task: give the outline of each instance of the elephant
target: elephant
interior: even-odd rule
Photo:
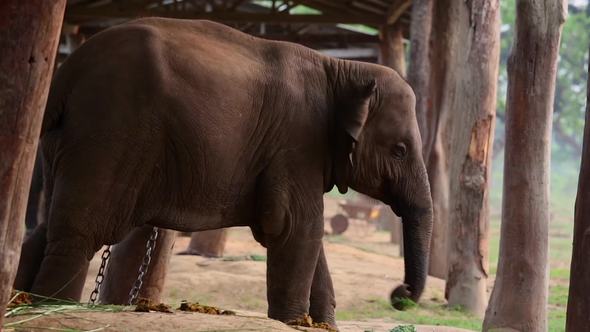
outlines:
[[[211,21],[154,18],[141,18],[107,29],[93,36],[62,64],[52,82],[42,125],[40,144],[46,200],[46,220],[34,234],[44,234],[42,255],[37,245],[23,246],[23,257],[34,257],[41,263],[33,268],[20,264],[15,286],[41,295],[79,300],[89,261],[102,245],[119,243],[134,228],[148,225],[187,233],[236,226],[249,226],[258,242],[267,248],[267,297],[269,318],[287,322],[309,313],[313,320],[334,325],[334,292],[323,248],[323,195],[335,187],[343,194],[350,188],[386,203],[402,218],[405,255],[405,282],[393,291],[392,296],[418,301],[425,287],[432,222],[432,204],[415,111],[415,96],[409,84],[394,70],[380,65],[332,58],[297,44],[260,39]]]

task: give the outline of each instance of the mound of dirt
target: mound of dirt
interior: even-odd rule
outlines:
[[[66,310],[42,315],[35,313],[6,318],[4,332],[31,332],[47,330],[70,331],[103,331],[107,332],[122,331],[130,332],[163,331],[173,331],[177,332],[188,331],[196,332],[229,331],[288,332],[300,331],[317,332],[327,332],[323,329],[295,326],[290,326],[258,315],[239,312],[235,315],[213,315],[191,312],[175,311],[171,313],[154,312],[144,313],[124,310],[119,312]],[[388,332],[398,325],[385,321],[373,320],[371,321],[348,321],[339,323],[340,332],[357,332],[361,331]],[[416,326],[416,332],[468,332],[465,330],[444,327],[424,326]]]

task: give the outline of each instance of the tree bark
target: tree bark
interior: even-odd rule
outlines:
[[[412,4],[412,18],[410,28],[410,61],[408,75],[408,80],[413,89],[416,96],[416,113],[421,135],[423,142],[423,155],[425,158],[430,155],[430,151],[425,150],[428,140],[428,134],[427,113],[429,96],[430,64],[429,51],[430,53],[430,39],[432,20],[432,13],[433,5],[432,0],[414,0]]]
[[[193,232],[191,236],[191,240],[186,250],[180,253],[187,255],[198,255],[208,257],[222,257],[224,252],[227,238],[227,229],[217,229],[198,232]]]
[[[567,311],[566,327],[566,331],[571,332],[582,331],[586,329],[590,326],[590,279],[590,267],[588,264],[588,254],[590,251],[590,74],[589,75],[587,90],[587,99],[585,125],[583,144],[583,150],[575,208],[573,249],[570,273],[570,281]],[[590,73],[590,63],[589,61],[588,72]]]
[[[450,219],[448,227],[448,272],[446,288],[446,295],[449,306],[460,306],[478,317],[483,317],[487,303],[486,291],[488,272],[488,231],[489,219],[488,198],[496,104],[496,89],[498,76],[500,45],[499,17],[500,11],[499,0],[475,0],[468,2],[459,2],[451,0],[449,5],[454,17],[454,53],[452,69],[456,72],[456,80],[451,88],[455,91],[451,101],[451,120],[454,124],[451,136]]]
[[[0,3],[0,49],[2,53],[0,60],[0,285],[0,327],[2,323],[6,304],[9,300],[11,289],[17,269],[24,230],[24,222],[28,195],[41,125],[60,33],[66,0],[52,1],[38,0],[32,1],[6,0]]]
[[[483,327],[484,331],[547,331],[547,301],[548,285],[547,270],[549,206],[549,175],[552,117],[558,52],[562,25],[565,19],[567,8],[563,0],[518,0],[516,7],[516,25],[514,42],[508,64],[508,88],[506,118],[506,136],[502,220],[499,261],[496,279]]]
[[[146,244],[152,233],[152,226],[143,226],[135,229],[121,242],[115,245],[112,249],[111,257],[106,270],[105,279],[99,294],[99,303],[106,304],[128,305],[130,291],[138,277],[139,268],[143,261],[146,253]],[[176,235],[175,231],[163,229],[159,229],[155,249],[151,255],[151,260],[138,297],[148,299],[155,303],[159,303],[160,301],[169,262],[172,252]]]
[[[450,104],[449,106],[450,95],[453,91],[448,89],[454,80],[454,72],[451,68],[452,53],[451,44],[451,13],[446,4],[436,0],[433,5],[431,43],[431,61],[430,98],[433,105],[427,109],[426,123],[428,136],[423,140],[424,151],[429,151],[425,157],[433,204],[433,224],[429,260],[429,275],[444,279],[447,277],[447,229],[449,210],[449,165],[448,158],[450,125],[449,116]]]

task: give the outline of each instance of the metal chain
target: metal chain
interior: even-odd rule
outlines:
[[[135,282],[129,294],[128,305],[133,305],[137,299],[138,295],[143,283],[143,279],[148,270],[151,259],[151,255],[155,248],[158,235],[158,227],[153,227],[151,235],[149,239],[146,244],[146,252],[138,273],[138,277]]]
[[[106,267],[109,258],[111,254],[111,246],[109,246],[103,251],[102,256],[102,260],[97,276],[95,280],[95,289],[91,292],[89,303],[93,305],[95,304],[100,290],[101,285],[104,280],[104,271]]]

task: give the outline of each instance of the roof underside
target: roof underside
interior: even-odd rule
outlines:
[[[400,24],[407,37],[410,18],[411,0],[182,0],[68,0],[65,17],[65,27],[88,36],[108,27],[135,18],[151,16],[192,19],[206,19],[221,22],[248,33],[265,38],[296,42],[321,50],[331,50],[337,56],[374,60],[379,39],[377,32],[380,27],[392,24]]]

